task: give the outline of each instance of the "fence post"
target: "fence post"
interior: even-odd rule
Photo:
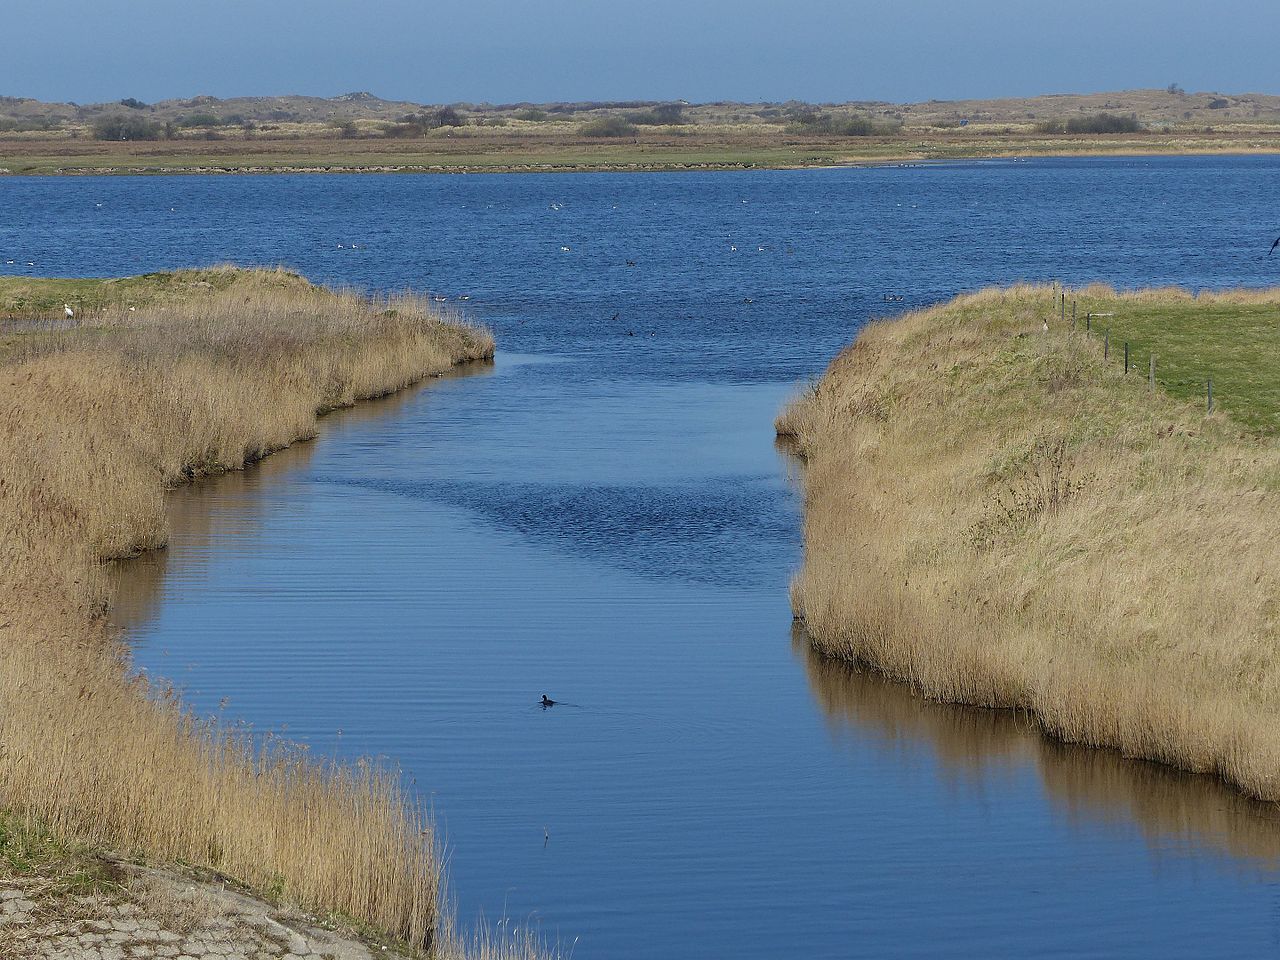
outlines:
[[[1104,359],[1109,359],[1109,328],[1104,333]]]
[[[1064,290],[1061,297],[1060,316],[1060,323],[1065,324],[1065,290]]]
[[[1129,345],[1128,341],[1124,341],[1124,372],[1126,376],[1129,371]]]
[[[1149,367],[1149,390],[1153,391],[1155,386],[1156,356],[1157,355],[1153,354],[1150,356]]]
[[[1207,412],[1211,414],[1213,411],[1213,385],[1211,377],[1207,381]]]
[[[1086,314],[1086,333],[1091,332],[1091,319],[1092,315],[1091,312]]]

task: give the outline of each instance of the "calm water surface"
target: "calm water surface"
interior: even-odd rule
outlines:
[[[771,419],[799,380],[814,374],[869,316],[1016,279],[1217,285],[1274,282],[1265,254],[1280,199],[1280,161],[1268,158],[1032,162],[742,174],[0,180],[0,271],[37,274],[114,274],[209,262],[284,263],[320,281],[381,289],[426,286],[497,330],[499,361],[327,419],[321,435],[252,469],[172,494],[173,545],[123,571],[117,617],[134,638],[138,667],[178,682],[198,710],[281,730],[325,753],[387,755],[432,803],[450,849],[450,878],[462,917],[535,923],[582,958],[694,957],[1263,956],[1280,951],[1280,814],[1197,778],[1047,742],[1008,715],[924,704],[902,688],[814,658],[792,626],[785,588],[800,556],[794,466],[774,445]],[[534,705],[542,692],[567,703],[545,712]]]

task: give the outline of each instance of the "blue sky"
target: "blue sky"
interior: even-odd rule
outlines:
[[[32,0],[4,5],[5,58],[0,63],[0,94],[86,102],[118,99],[299,93],[330,95],[357,90],[424,102],[613,99],[766,100],[947,99],[1164,86],[1173,81],[1192,91],[1279,92],[1280,3],[1269,0],[1071,0],[1062,3],[1036,0],[646,0],[470,0],[450,3],[410,0]]]

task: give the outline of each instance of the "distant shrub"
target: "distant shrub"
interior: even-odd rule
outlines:
[[[632,124],[643,125],[680,125],[688,122],[683,115],[683,105],[676,103],[659,105],[647,111],[632,113],[627,115],[626,120]]]
[[[424,127],[416,123],[401,121],[382,125],[383,132],[386,137],[399,139],[416,138],[424,136],[427,131]]]
[[[353,139],[359,137],[359,129],[355,121],[350,119],[336,119],[330,121],[330,125],[338,131],[339,136],[343,139]]]
[[[1071,118],[1066,121],[1065,132],[1072,134],[1106,134],[1139,132],[1141,125],[1135,116],[1123,116],[1104,112],[1093,115]]]
[[[533,108],[518,111],[514,115],[514,119],[530,122],[539,122],[547,120],[549,115],[544,110]]]
[[[1212,109],[1214,110],[1227,108],[1229,105],[1229,101],[1224,98],[1212,98],[1207,105],[1208,109]]]
[[[597,118],[582,125],[578,130],[582,135],[590,137],[617,137],[634,136],[637,132],[636,126],[623,117],[614,115]]]
[[[464,126],[466,122],[465,117],[458,111],[452,107],[446,106],[433,111],[434,119],[434,125],[437,127],[457,127]]]
[[[439,109],[407,114],[402,116],[393,124],[383,128],[387,137],[396,138],[413,138],[424,137],[429,131],[446,126],[464,126],[467,119],[453,107],[444,107]]]
[[[61,127],[60,121],[49,118],[28,118],[0,117],[0,132],[21,132],[50,131]]]
[[[217,115],[207,112],[200,112],[186,116],[179,117],[177,121],[178,125],[185,128],[206,127],[220,126],[223,122]]]
[[[93,135],[95,139],[116,141],[123,140],[160,140],[163,128],[157,123],[140,116],[111,115],[100,118],[93,123]]]
[[[135,98],[130,97],[119,100],[119,104],[128,108],[138,110],[147,109],[149,105]]]
[[[861,137],[893,134],[901,129],[902,123],[896,120],[878,121],[862,116],[834,116],[809,109],[799,109],[790,112],[792,121],[789,129],[796,133],[850,137]]]

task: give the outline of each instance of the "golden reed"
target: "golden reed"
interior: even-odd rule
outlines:
[[[228,268],[166,277],[184,296],[102,306],[64,335],[41,334],[0,364],[0,806],[38,819],[60,833],[129,854],[206,866],[316,910],[336,912],[418,945],[431,943],[439,928],[440,861],[428,819],[400,789],[395,774],[368,763],[345,765],[312,761],[299,748],[261,743],[195,719],[170,694],[129,675],[127,660],[111,634],[101,562],[165,544],[164,490],[203,473],[234,469],[315,432],[318,413],[395,390],[461,362],[493,356],[489,333],[443,319],[412,296],[380,300],[319,289],[283,271],[238,271]]]
[[[829,656],[863,662],[939,700],[1032,711],[1053,736],[1222,777],[1254,797],[1280,800],[1280,456],[1274,440],[1250,434],[1226,417],[1147,389],[1145,372],[1125,377],[1117,361],[1104,362],[1098,341],[1057,321],[1050,289],[1026,286],[959,297],[949,304],[870,325],[778,419],[779,434],[793,436],[805,465],[805,560],[793,584],[793,605],[817,650]],[[1086,292],[1123,310],[1126,302],[1187,304],[1190,295],[1176,289],[1125,295],[1095,287]],[[1276,290],[1203,297],[1235,303],[1280,303]]]

